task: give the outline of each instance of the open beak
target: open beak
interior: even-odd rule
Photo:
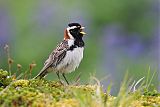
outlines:
[[[87,34],[86,33],[82,31],[80,33],[83,35]],[[86,27],[82,27],[80,29],[82,30]]]

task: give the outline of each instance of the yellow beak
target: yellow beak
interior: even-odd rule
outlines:
[[[86,33],[82,31],[80,33],[83,35],[87,34]]]

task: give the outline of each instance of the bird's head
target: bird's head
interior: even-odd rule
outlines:
[[[87,33],[83,32],[84,27],[83,27],[78,23],[69,23],[67,28],[65,30],[64,35],[64,39],[82,39],[82,37]]]

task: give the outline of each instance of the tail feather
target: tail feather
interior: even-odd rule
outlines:
[[[46,70],[41,70],[38,75],[34,77],[34,79],[38,79],[39,78],[40,79],[44,77],[48,74],[48,71]]]

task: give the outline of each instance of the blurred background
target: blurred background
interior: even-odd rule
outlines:
[[[70,0],[66,1],[60,0],[1,0],[0,3],[0,68],[8,70],[7,62],[7,58],[3,48],[5,44],[9,44],[11,56],[14,61],[12,69],[12,72],[16,72],[18,63],[22,65],[22,71],[26,71],[31,63],[35,63],[37,64],[32,73],[33,78],[37,74],[42,67],[44,62],[53,49],[59,43],[63,40],[63,32],[69,22],[77,22],[86,27],[85,31],[87,34],[84,38],[86,45],[84,54],[84,58],[78,69],[74,72],[66,75],[70,81],[74,81],[77,76],[81,73],[81,78],[80,82],[84,84],[88,83],[90,75],[95,75],[101,82],[105,88],[112,83],[112,93],[116,94],[127,70],[132,80],[137,80],[145,76],[146,78],[149,67],[151,68],[151,76],[156,70],[157,72],[154,77],[153,82],[158,89],[160,78],[160,74],[158,80],[160,53],[160,32],[158,14],[160,12],[159,5],[159,0],[91,0],[93,1],[85,0]],[[50,73],[47,77],[47,79],[57,80],[55,73]]]

